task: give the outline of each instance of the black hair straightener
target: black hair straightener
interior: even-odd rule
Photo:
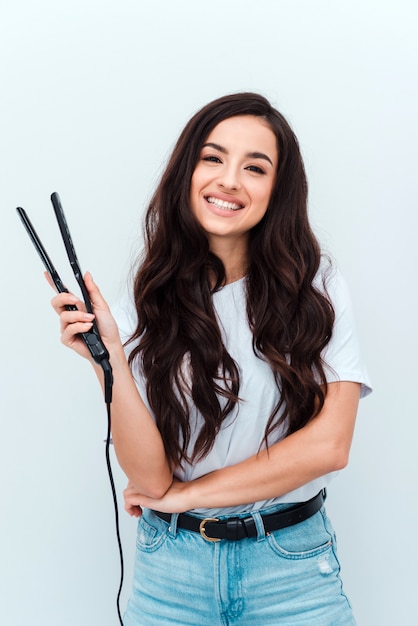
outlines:
[[[60,199],[58,193],[54,192],[51,196],[51,200],[70,264],[81,291],[86,308],[88,313],[93,313],[91,302],[89,296],[82,274]],[[112,371],[109,361],[109,354],[101,338],[95,320],[92,329],[88,332],[81,335],[93,358],[102,367],[104,374],[105,399],[106,403],[110,403],[112,395],[112,384],[113,382]],[[17,211],[28,234],[54,283],[56,288],[59,293],[68,292],[47,253],[42,243],[24,209],[18,206]],[[77,310],[77,306],[69,305],[66,310]]]
[[[91,330],[80,335],[88,348],[93,359],[102,367],[104,374],[104,394],[107,407],[108,421],[106,444],[106,461],[112,492],[114,507],[117,539],[119,551],[121,570],[120,584],[117,596],[117,610],[120,624],[123,625],[120,609],[120,597],[123,584],[124,571],[123,556],[120,535],[118,510],[116,493],[110,461],[109,448],[111,441],[111,423],[110,406],[112,398],[112,391],[113,379],[112,370],[109,360],[109,354],[101,338],[96,322],[94,321]],[[87,312],[93,313],[92,305],[82,274],[58,193],[54,192],[51,196],[51,200],[70,264],[81,291]],[[18,206],[17,211],[27,232],[39,255],[56,288],[59,293],[68,292],[36,232],[24,209]],[[77,310],[76,306],[68,305],[66,310]]]

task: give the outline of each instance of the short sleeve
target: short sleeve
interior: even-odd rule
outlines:
[[[114,317],[118,327],[121,340],[124,344],[131,338],[137,327],[137,323],[138,317],[132,295],[126,293],[118,302],[111,307],[112,314]],[[144,403],[153,417],[153,414],[147,398],[146,387],[146,382],[139,364],[137,360],[132,371],[133,378]],[[123,346],[127,359],[130,353],[137,344],[137,339]]]
[[[323,358],[325,365],[325,373],[328,382],[345,381],[357,382],[361,384],[361,397],[367,396],[372,390],[370,381],[366,366],[362,357],[358,339],[350,294],[346,281],[338,270],[333,269],[326,283],[326,288],[335,311],[335,320],[331,339],[323,354]]]
[[[112,305],[111,310],[113,317],[114,317],[118,327],[121,340],[123,344],[132,336],[137,326],[137,315],[134,303],[132,298],[127,292],[116,304]]]

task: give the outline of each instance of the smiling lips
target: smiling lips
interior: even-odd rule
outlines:
[[[209,196],[207,198],[206,196],[206,201],[211,204],[222,210],[229,211],[236,211],[243,208],[243,205],[231,202],[224,201],[215,197]]]

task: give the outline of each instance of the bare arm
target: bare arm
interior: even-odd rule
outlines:
[[[135,487],[151,497],[161,497],[168,489],[172,481],[172,472],[166,457],[161,436],[136,387],[123,350],[116,324],[107,305],[90,275],[86,273],[85,280],[102,338],[109,352],[114,379],[111,409],[112,419],[112,436],[118,461],[126,474]],[[72,294],[62,293],[53,298],[52,303],[61,320],[61,339],[63,344],[73,349],[91,362],[102,386],[103,376],[101,368],[92,359],[78,333],[87,332],[91,327],[94,317],[85,312],[84,304]],[[68,304],[74,304],[81,310],[68,312],[64,307]]]
[[[139,493],[132,487],[127,489],[125,493],[127,508],[136,505],[169,512],[180,512],[194,508],[215,508],[246,504],[283,495],[325,474],[346,467],[353,434],[361,386],[355,382],[330,383],[324,406],[320,414],[303,428],[270,447],[268,451],[263,451],[238,464],[215,471],[200,478],[186,483],[175,482],[162,499],[154,500]]]

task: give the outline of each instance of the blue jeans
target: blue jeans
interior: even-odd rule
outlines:
[[[133,589],[124,618],[124,626],[356,626],[349,602],[342,589],[339,563],[337,558],[334,532],[323,507],[316,515],[294,526],[265,534],[258,511],[253,514],[259,536],[235,542],[225,540],[210,544],[198,533],[176,528],[177,515],[172,515],[171,526],[146,509],[138,523],[137,548]],[[266,512],[281,510],[289,506],[281,504],[270,508]]]

